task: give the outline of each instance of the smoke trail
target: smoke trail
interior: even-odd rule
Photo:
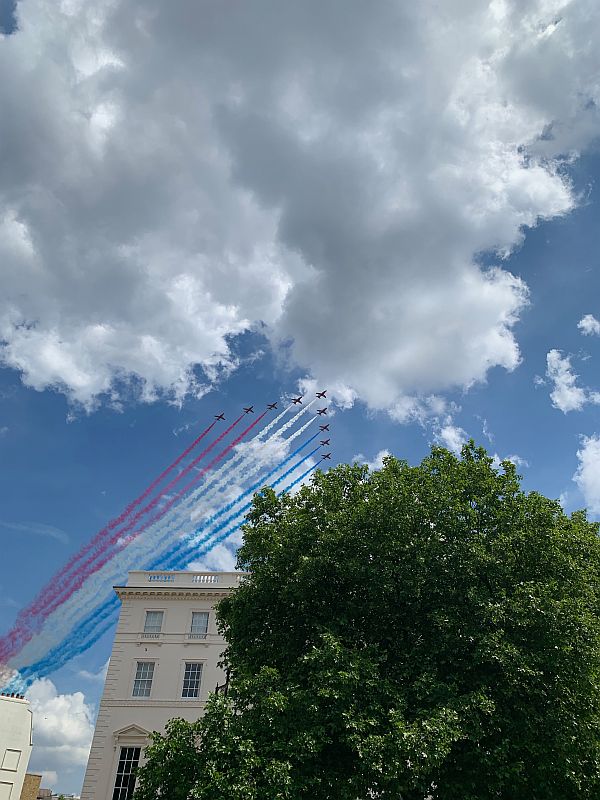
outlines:
[[[37,616],[26,608],[18,617],[15,624],[9,633],[0,640],[0,662],[5,661],[27,642],[53,610],[60,604],[65,587],[65,572],[64,568],[48,585],[45,596],[39,595],[34,604],[37,609],[42,602],[43,606]],[[216,439],[178,475],[149,503],[142,507],[124,527],[106,541],[100,541],[101,537],[99,533],[86,548],[88,553],[96,542],[94,554],[75,569],[70,577],[72,586],[74,581],[80,585],[86,575],[85,570],[97,557],[101,553],[107,550],[109,546],[119,539],[123,532],[129,530],[138,519],[154,507],[166,493],[226,436],[243,418],[243,413]],[[214,422],[195,440],[194,447],[212,429]],[[174,465],[170,465],[153,484],[157,485],[164,474],[170,472]],[[178,464],[185,457],[183,453],[174,464]],[[190,446],[185,453],[189,453],[193,447]],[[148,495],[148,489],[141,497]],[[116,522],[111,528],[116,528]],[[137,500],[133,505],[138,506]],[[70,594],[76,589],[71,589]]]
[[[82,621],[66,640],[52,650],[41,660],[20,670],[20,678],[29,684],[37,677],[42,677],[57,669],[73,657],[89,649],[112,626],[118,605],[118,598],[113,596]],[[216,528],[210,536],[210,542],[205,543],[201,549],[195,553],[195,557],[203,555],[219,543],[230,536],[241,527],[241,521],[228,528],[226,527],[232,519],[239,518],[242,512],[251,506],[251,501]],[[178,553],[173,552],[169,562],[163,556],[145,569],[174,569],[189,562],[189,546]],[[320,448],[316,448],[297,462],[272,484],[273,488],[280,483]],[[287,492],[303,480],[319,465],[320,461],[310,467],[281,491],[278,496]],[[220,535],[213,539],[214,534],[225,529]]]
[[[155,507],[165,494],[172,488],[187,474],[240,422],[244,415],[242,414],[222,433],[175,477],[167,485],[155,498],[138,511],[126,525],[111,536],[94,554],[75,570],[67,587],[61,586],[58,592],[54,591],[52,599],[46,602],[43,613],[32,620],[27,620],[27,626],[15,627],[0,641],[0,662],[7,660],[38,631],[46,618],[63,602],[79,589],[91,572],[96,571],[112,557],[109,550],[123,535],[130,530],[139,518]],[[223,450],[219,456],[206,467],[202,469],[186,489],[202,477],[211,466],[226,455],[252,429],[257,425],[267,412],[263,412],[242,434]],[[165,514],[181,496],[181,492],[173,499],[150,520],[150,525]],[[106,556],[91,570],[89,568],[103,552]],[[144,526],[131,536],[131,540],[144,530]]]
[[[248,459],[245,453],[240,456],[237,456],[221,468],[212,478],[209,482],[192,494],[170,515],[171,520],[175,517],[172,527],[178,524],[176,519],[177,515],[181,516],[187,507],[191,506],[197,497],[207,493],[209,489],[214,483],[217,476],[225,472],[229,480],[233,480],[233,475],[229,474],[232,464],[239,463],[239,467],[236,472],[240,472],[244,469],[245,463]],[[181,492],[164,508],[147,523],[142,530],[147,530],[153,526],[158,520],[163,518],[174,504],[175,505],[180,498],[191,485],[196,482],[216,463],[235,447],[248,432],[264,418],[266,412],[264,412],[227,448],[215,459],[187,486],[185,490]],[[314,399],[278,431],[265,441],[270,441],[276,437],[280,437],[282,433],[294,425],[301,416],[308,411],[315,401]],[[277,425],[293,406],[290,404],[282,411],[257,435],[256,440],[260,440],[262,438]],[[53,603],[48,603],[41,616],[41,618],[33,632],[39,629],[44,620],[57,608],[58,604],[56,601]],[[61,602],[65,602],[80,588],[83,581],[80,578],[75,586],[71,586],[61,598]],[[290,437],[287,441],[294,439],[302,433],[314,419],[313,417],[308,423]],[[94,572],[99,571],[110,559],[103,558],[95,567]],[[246,473],[246,478],[261,468],[260,464]],[[120,546],[119,551],[129,544],[138,536],[132,536],[129,540]],[[244,415],[240,415],[240,418],[221,435],[226,435],[239,420]],[[31,637],[31,634],[21,639],[21,645],[25,644]],[[214,441],[209,450],[217,443]],[[120,531],[118,535],[119,539],[123,531]],[[211,494],[216,494],[215,490]],[[142,532],[140,530],[137,535]]]
[[[65,631],[65,635],[75,623],[73,616],[78,617],[85,611],[85,606],[97,602],[98,595],[103,592],[105,586],[109,586],[121,579],[122,574],[130,564],[132,568],[141,565],[145,560],[144,551],[157,552],[162,541],[168,537],[171,531],[176,529],[181,523],[176,517],[172,524],[165,529],[149,529],[144,537],[123,552],[125,563],[119,558],[118,570],[114,572],[113,560],[102,572],[98,571],[93,581],[86,583],[83,598],[80,592],[65,602],[61,609],[60,622],[56,618],[51,621],[51,633],[46,636],[37,637],[31,654],[32,647],[26,647],[20,656],[21,663],[39,658],[39,644],[51,637],[55,640],[61,628]],[[277,437],[284,431],[295,424],[298,418],[310,407],[311,403],[268,439],[267,442]],[[313,417],[309,422],[285,441],[290,442],[316,418]],[[259,435],[264,435],[278,420],[274,420]],[[152,539],[149,543],[146,537],[152,533]],[[69,614],[69,606],[73,607]],[[204,491],[199,489],[196,493]],[[37,649],[38,655],[34,655]],[[284,415],[280,414],[279,419]]]
[[[114,544],[133,528],[137,521],[146,513],[156,507],[166,494],[206,456],[240,422],[244,415],[240,415],[236,420],[193,460],[174,478],[167,484],[163,490],[131,518],[124,527],[110,537],[95,554],[94,558],[107,552],[108,547]],[[212,465],[223,458],[267,413],[263,412],[254,422],[243,431],[241,435],[221,451],[221,453],[199,472],[192,482],[167,503],[167,507],[158,512],[159,516],[163,515],[191,486],[210,469]],[[87,577],[87,573],[81,572],[84,568],[92,564],[94,559],[90,559],[77,570],[78,579]],[[159,517],[155,516],[151,520],[151,524]]]
[[[103,528],[65,564],[47,585],[41,591],[32,603],[26,608],[21,611],[17,619],[16,624],[24,623],[26,619],[36,614],[45,608],[47,601],[52,598],[57,589],[57,583],[64,579],[68,572],[91,550],[100,544],[104,536],[124,521],[136,507],[146,500],[153,491],[210,432],[216,423],[216,419],[170,464],[152,482],[136,499],[129,503],[120,515],[111,521]]]
[[[311,443],[319,434],[317,433],[289,455],[258,482],[243,492],[235,499],[203,523],[203,525],[196,530],[194,535],[197,535],[200,531],[208,529],[213,523],[255,490],[265,485],[265,481],[272,475],[280,471],[281,468],[298,454],[303,449]],[[309,454],[299,461],[279,478],[274,485],[279,483],[300,465],[318,451],[319,447],[312,450]],[[226,519],[224,523],[212,532],[214,533],[241,515],[243,511],[250,507],[251,503],[248,504]],[[184,544],[180,541],[173,547],[167,553],[181,548]],[[97,598],[97,593],[92,596]],[[64,626],[69,623],[63,622]],[[165,557],[164,553],[161,558]]]
[[[177,530],[182,524],[182,507],[190,506],[194,498],[187,500],[175,509],[171,516],[171,522],[162,528],[149,526],[145,531],[145,535],[125,549],[125,544],[119,554],[123,556],[125,563],[120,563],[117,572],[110,572],[111,564],[116,558],[106,559],[102,567],[108,565],[107,570],[97,570],[92,581],[85,584],[86,596],[93,601],[104,586],[120,579],[122,572],[127,569],[127,564],[136,565],[143,561],[145,551],[156,552],[161,542]],[[66,598],[61,610],[61,622],[67,625],[69,618],[69,605],[73,606],[74,613],[79,615],[87,601],[79,594]],[[268,439],[267,442],[279,437],[283,431],[293,425],[304,412],[304,409]],[[315,416],[283,442],[287,444],[297,437],[314,421]],[[263,465],[259,464],[246,470],[244,477],[244,481],[253,473],[261,469]],[[206,493],[208,487],[203,487],[194,493],[196,498]],[[212,501],[214,496],[219,495],[216,486],[206,499]],[[240,473],[244,468],[246,464],[242,463],[239,468]],[[222,469],[228,469],[229,463]],[[227,483],[229,477],[227,472]],[[278,465],[275,470],[279,469]]]
[[[184,557],[194,558],[198,556],[195,552],[196,546],[209,539],[252,507],[252,499],[223,521],[206,536],[198,541],[197,535],[205,530],[206,526],[199,527],[189,539],[187,546],[180,541],[160,556],[161,562],[169,558],[171,554],[180,554]],[[308,459],[319,450],[319,445],[293,465],[271,484],[271,489],[276,487]],[[265,485],[263,479],[247,490],[223,509],[219,511],[215,517],[220,517],[222,512],[229,510],[258,488]],[[279,466],[264,477],[267,478],[282,467]],[[298,448],[296,452],[286,459],[287,462],[302,448]],[[212,524],[214,517],[207,523]],[[318,434],[310,438],[315,439]],[[308,440],[303,447],[311,441]]]
[[[125,547],[151,525],[155,523],[181,499],[197,481],[201,479],[212,467],[228,455],[239,442],[257,425],[267,412],[263,412],[235,439],[195,475],[193,479],[161,508],[147,523],[131,533],[119,548]],[[81,587],[86,579],[114,557],[115,553],[110,553],[106,547],[101,552],[102,558],[91,564],[92,568],[86,572],[79,570],[76,579],[62,598],[62,602],[68,599],[75,591]],[[240,420],[242,415],[231,426],[195,459],[174,479],[167,485],[165,492],[171,488],[199,462]],[[130,531],[138,514],[127,525],[115,534],[109,544],[115,544],[123,538],[123,534]],[[155,497],[146,507],[146,511],[154,507],[165,494]],[[48,604],[50,614],[60,603]]]
[[[214,539],[211,538],[210,542],[204,545],[201,549],[193,554],[194,559],[204,555],[216,546],[228,538],[240,528],[243,523],[239,522]],[[148,570],[161,569],[176,570],[185,567],[189,562],[190,554],[187,552],[161,566],[151,566],[147,568]],[[302,481],[313,471],[318,467],[322,460],[321,458],[317,463],[313,465],[306,470],[286,487],[278,493],[278,497],[289,492],[298,484]],[[309,454],[306,458],[311,457]],[[293,467],[291,471],[297,467]],[[277,485],[274,482],[273,486]]]

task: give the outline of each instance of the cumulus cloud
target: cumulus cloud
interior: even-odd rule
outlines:
[[[496,469],[500,467],[503,461],[509,461],[513,463],[517,469],[525,468],[529,467],[529,463],[527,460],[516,454],[512,454],[505,456],[501,456],[497,453],[494,452],[492,466]]]
[[[592,391],[577,385],[578,375],[573,372],[569,356],[563,356],[559,350],[553,349],[547,353],[547,377],[551,380],[553,387],[550,396],[553,406],[565,413],[581,410],[586,403],[600,404],[600,393]]]
[[[18,32],[0,40],[0,148],[0,259],[3,289],[0,304],[0,359],[34,389],[56,388],[90,409],[103,397],[116,404],[124,392],[135,391],[142,400],[200,394],[236,368],[235,336],[259,328],[286,359],[351,401],[357,398],[402,420],[407,407],[451,387],[470,387],[496,365],[511,371],[521,362],[513,327],[528,302],[527,286],[501,262],[522,239],[525,228],[568,212],[576,202],[562,166],[597,135],[600,9],[581,0],[533,0],[458,4],[450,12],[431,0],[414,5],[392,0],[372,5],[346,1],[287,3],[265,0],[237,6],[234,15],[204,0],[183,0],[175,6],[154,0],[98,0],[93,6],[76,0],[28,0],[17,5]],[[484,270],[476,259],[483,250],[497,252],[497,265]]]
[[[593,514],[600,515],[600,435],[582,436],[581,447],[577,452],[577,456],[579,464],[573,479],[582,493],[587,507]]]
[[[241,544],[241,537],[233,535],[231,541],[216,546],[201,560],[191,562],[187,568],[194,571],[221,571],[230,572],[235,571],[237,547]]]
[[[467,442],[469,437],[465,430],[461,427],[454,424],[451,417],[434,427],[434,436],[436,443],[446,448],[457,455],[459,455],[463,447]]]
[[[58,773],[54,770],[43,770],[41,774],[42,774],[42,778],[41,785],[45,788],[51,788],[55,787],[58,781]]]
[[[600,335],[600,322],[592,314],[587,314],[582,317],[577,326],[583,335],[589,336],[590,335]]]
[[[93,672],[83,669],[78,671],[78,677],[79,677],[90,682],[99,684],[103,686],[106,678],[109,664],[109,660],[107,660],[100,668],[97,672]]]
[[[33,735],[34,747],[30,764],[31,771],[53,774],[60,773],[63,784],[71,783],[75,786],[87,761],[94,730],[94,714],[90,705],[86,703],[84,695],[80,692],[69,694],[60,694],[51,680],[45,678],[34,682],[28,690],[26,696],[30,701],[33,714]]]
[[[392,454],[386,449],[381,449],[372,460],[368,460],[368,458],[361,453],[354,456],[352,460],[354,462],[358,462],[367,466],[369,471],[380,470],[383,466],[384,459]]]

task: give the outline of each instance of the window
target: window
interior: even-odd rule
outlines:
[[[150,697],[155,662],[143,662],[139,661],[137,664],[133,688],[133,697]]]
[[[192,614],[192,618],[190,632],[190,638],[205,639],[207,635],[209,612],[205,611],[194,611]]]
[[[202,662],[186,662],[182,690],[182,698],[195,698],[199,697],[202,672]]]
[[[18,769],[21,754],[21,750],[7,749],[4,754],[1,769],[9,771],[17,771]]]
[[[143,634],[148,638],[157,638],[161,631],[164,613],[163,611],[146,611],[146,614]]]
[[[3,782],[5,781],[0,781],[0,800],[11,800],[12,794],[13,783]]]
[[[135,775],[139,762],[141,747],[121,747],[112,800],[130,800],[133,796],[135,785]]]

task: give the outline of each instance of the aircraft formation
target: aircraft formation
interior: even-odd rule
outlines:
[[[59,570],[22,611],[10,632],[0,638],[0,667],[7,665],[18,674],[10,681],[15,690],[49,674],[94,645],[114,623],[118,604],[111,587],[125,579],[128,569],[180,570],[238,532],[252,503],[254,494],[269,485],[279,496],[293,490],[324,462],[332,460],[330,424],[320,419],[329,409],[316,407],[326,399],[326,389],[309,398],[306,394],[278,403],[244,406],[233,420],[224,411],[211,415],[210,423],[183,450],[123,511],[92,536]],[[265,463],[259,447],[237,448],[244,439],[259,445],[281,441],[284,445],[276,463]],[[231,488],[233,496],[223,494]]]
[[[292,405],[300,405],[303,403],[304,395],[291,398]],[[327,390],[322,390],[315,393],[316,399],[326,399]],[[329,412],[327,406],[317,410],[316,415],[321,416],[325,415]],[[251,405],[242,409],[245,414],[254,414],[254,406]],[[276,410],[278,406],[277,402],[268,403],[266,407],[268,411],[272,410]],[[221,413],[214,415],[215,421],[225,421],[225,415],[222,411]],[[329,432],[329,423],[319,426],[321,432]],[[331,460],[331,451],[321,456],[322,460]],[[320,441],[321,446],[328,446],[330,443],[330,438]]]

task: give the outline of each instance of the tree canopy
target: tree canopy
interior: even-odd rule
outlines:
[[[218,608],[219,622],[228,644],[223,663],[232,672],[229,694],[211,697],[204,717],[194,724],[173,720],[165,735],[155,734],[139,777],[137,800],[365,800],[372,798],[455,800],[565,800],[600,797],[600,547],[597,525],[579,511],[567,517],[558,502],[522,490],[513,463],[496,468],[484,450],[469,444],[459,458],[438,447],[416,467],[390,457],[377,472],[355,464],[319,473],[295,495],[278,497],[269,489],[254,498],[237,564],[250,575]]]

